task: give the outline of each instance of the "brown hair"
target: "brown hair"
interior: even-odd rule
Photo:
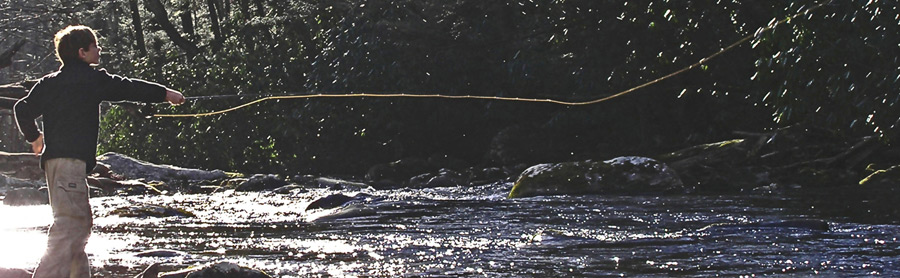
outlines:
[[[56,56],[62,64],[72,61],[79,61],[79,49],[88,49],[90,45],[97,42],[95,32],[89,27],[81,25],[69,26],[57,32],[54,38],[54,42],[56,50]]]

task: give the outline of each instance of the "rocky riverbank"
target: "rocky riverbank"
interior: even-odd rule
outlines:
[[[89,178],[92,196],[202,194],[228,190],[241,191],[270,191],[280,194],[326,187],[336,193],[310,203],[307,211],[322,211],[309,221],[353,217],[375,213],[367,206],[380,200],[364,194],[344,195],[343,191],[365,188],[380,189],[444,187],[451,186],[480,186],[516,182],[508,197],[515,198],[548,195],[621,194],[711,194],[735,193],[758,194],[782,194],[826,192],[875,192],[892,193],[898,181],[900,154],[890,146],[872,137],[840,138],[826,131],[797,126],[764,133],[739,133],[742,138],[700,145],[652,157],[627,156],[596,160],[560,162],[499,167],[473,167],[447,156],[437,156],[424,159],[411,158],[373,166],[363,178],[340,178],[299,174],[291,175],[230,173],[220,170],[200,170],[140,161],[121,154],[108,153],[98,157],[98,166]],[[32,155],[0,154],[0,190],[5,205],[27,205],[46,204],[45,185],[39,176],[38,159]],[[193,217],[193,213],[178,208],[146,205],[117,208],[110,213],[123,217]],[[856,196],[843,202],[849,207],[864,197]],[[811,198],[834,199],[826,194],[808,194]],[[886,194],[880,201],[891,203],[895,194]],[[897,211],[879,211],[875,212],[898,215]]]

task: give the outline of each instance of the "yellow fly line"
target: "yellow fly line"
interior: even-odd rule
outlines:
[[[752,34],[746,36],[718,51],[688,66],[674,72],[623,91],[604,97],[586,101],[566,101],[550,99],[519,98],[511,97],[468,95],[415,94],[394,93],[390,94],[355,93],[347,94],[314,94],[270,96],[261,98],[236,106],[227,109],[204,113],[180,114],[154,114],[153,117],[201,117],[222,114],[237,110],[262,102],[270,100],[322,98],[357,98],[361,97],[382,98],[425,98],[448,99],[472,99],[506,101],[541,103],[547,103],[571,106],[579,106],[595,104],[611,100],[652,85],[705,64],[710,60],[772,29],[794,18],[806,15],[812,11],[828,4],[833,0],[829,0],[806,9],[792,16],[771,23]]]

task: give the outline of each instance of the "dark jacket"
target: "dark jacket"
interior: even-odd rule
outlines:
[[[58,71],[45,76],[33,87],[28,95],[16,103],[14,110],[19,129],[28,141],[32,142],[38,138],[40,133],[35,122],[36,118],[43,116],[44,150],[41,159],[42,167],[46,160],[54,158],[76,158],[86,162],[86,172],[90,172],[96,164],[97,143],[99,127],[99,104],[103,101],[120,101],[161,102],[165,100],[166,92],[165,87],[155,83],[108,74],[105,70],[96,70],[84,62],[68,63]]]

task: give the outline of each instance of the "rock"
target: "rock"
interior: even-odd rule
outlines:
[[[377,211],[374,209],[363,204],[351,204],[349,205],[341,206],[333,210],[326,210],[320,213],[310,215],[307,221],[314,222],[332,220],[351,218],[375,215],[377,215]]]
[[[256,174],[236,187],[235,191],[253,191],[272,190],[284,186],[288,184],[281,176],[277,175],[270,174],[266,175],[260,174]]]
[[[44,178],[44,173],[40,166],[40,158],[30,153],[9,153],[0,151],[0,172],[5,176],[11,176],[19,179],[32,180],[39,180]]]
[[[344,205],[353,201],[365,200],[371,197],[371,195],[360,193],[354,196],[348,196],[341,194],[335,194],[320,198],[310,203],[305,210],[307,211],[315,209],[329,209],[339,207]]]
[[[293,184],[289,184],[275,189],[272,191],[279,194],[290,194],[295,191],[300,192],[298,193],[303,193],[307,192],[306,188],[300,185]]]
[[[154,250],[149,250],[137,253],[133,256],[138,257],[164,257],[168,258],[175,257],[184,257],[188,256],[188,253],[181,251],[165,249],[152,249]]]
[[[366,188],[370,186],[365,183],[356,182],[338,179],[332,178],[322,177],[318,177],[307,182],[306,185],[315,187],[324,188],[328,188],[332,190],[341,190],[346,188],[359,189]]]
[[[166,207],[154,205],[147,205],[143,206],[118,208],[109,213],[113,215],[124,217],[144,218],[149,217],[194,217],[196,216],[192,213],[182,209]]]
[[[196,169],[190,169],[168,165],[159,165],[139,160],[117,153],[106,153],[97,157],[98,162],[108,165],[112,172],[128,179],[137,179],[142,178],[148,180],[166,181],[181,180],[213,180],[224,179],[228,177],[224,171],[218,170],[209,171]]]
[[[684,190],[683,185],[678,175],[665,164],[650,158],[629,156],[617,158],[601,162],[590,161],[558,163],[554,164],[539,164],[526,169],[519,177],[510,193],[508,198],[554,195],[616,194],[656,194]]]
[[[101,189],[104,196],[115,195],[137,195],[149,193],[152,193],[156,195],[162,194],[162,192],[154,186],[138,180],[130,180],[120,181],[102,177],[88,177],[87,180],[90,186]]]
[[[18,187],[16,188],[26,187],[37,188],[46,186],[46,183],[42,182],[38,180],[29,180],[8,176],[0,173],[0,187]]]
[[[4,268],[0,267],[0,278],[30,278],[32,277],[32,273],[27,270],[22,269],[8,268]]]
[[[160,264],[158,263],[154,263],[149,266],[143,271],[134,277],[135,278],[158,278]]]
[[[455,171],[448,169],[442,169],[435,173],[430,173],[424,174],[411,178],[407,184],[408,187],[413,188],[424,188],[447,187],[463,185],[469,185],[469,179],[465,176]]]
[[[168,273],[162,273],[158,278],[179,278],[183,277],[188,278],[272,278],[269,275],[262,271],[242,266],[228,262],[222,262],[199,268],[191,268]]]
[[[6,193],[6,197],[2,200],[4,205],[13,206],[21,206],[40,205],[44,205],[49,204],[48,196],[46,192],[38,190],[37,188],[18,188],[10,191]]]

